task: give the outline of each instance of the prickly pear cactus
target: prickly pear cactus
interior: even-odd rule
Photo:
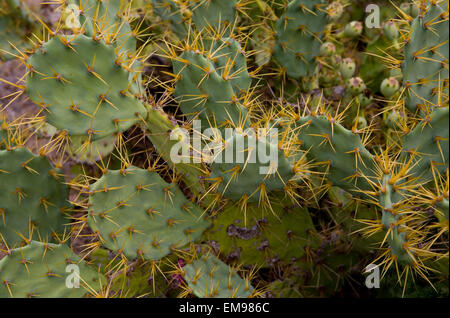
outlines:
[[[291,77],[296,78],[312,75],[316,66],[315,58],[320,54],[321,39],[327,20],[327,16],[323,2],[315,0],[294,0],[289,2],[285,14],[278,19],[275,29],[277,38],[274,50],[274,57]]]
[[[32,241],[27,246],[9,250],[6,257],[0,260],[0,279],[2,283],[0,286],[0,297],[5,298],[79,298],[89,295],[99,295],[106,281],[104,276],[97,272],[96,268],[88,265],[65,244],[54,244]]]
[[[167,184],[157,173],[134,167],[119,171],[108,171],[90,188],[90,210],[88,218],[89,225],[97,232],[106,247],[114,251],[119,251],[131,259],[139,257],[150,260],[158,260],[169,254],[172,250],[183,246],[199,237],[210,224],[205,219],[206,215],[194,204],[186,199],[176,184]]]
[[[12,247],[34,239],[39,239],[44,241],[55,242],[63,236],[67,230],[68,214],[70,207],[68,200],[69,191],[60,172],[50,164],[47,158],[35,155],[25,148],[17,148],[10,150],[0,150],[0,171],[1,185],[0,216],[1,220],[0,227],[0,235],[3,241]]]
[[[132,84],[129,80],[131,70],[116,53],[114,47],[101,40],[95,40],[82,35],[54,36],[50,41],[46,42],[27,61],[30,71],[26,83],[26,90],[31,99],[46,111],[46,118],[49,123],[61,130],[65,130],[72,136],[87,136],[94,140],[125,130],[146,116],[146,110],[142,103],[134,97],[129,90]]]
[[[448,297],[449,228],[448,109],[448,0],[385,1],[313,0],[58,0],[55,6],[34,1],[0,0],[0,297],[13,297],[349,297]],[[380,267],[380,288],[366,288],[370,263]],[[68,288],[76,282],[79,268],[81,288]]]
[[[235,269],[228,266],[212,254],[204,254],[197,259],[186,265],[180,270],[181,274],[186,281],[189,289],[193,291],[191,292],[198,297],[203,298],[247,298],[251,296],[254,290],[248,279],[241,278]]]
[[[402,69],[406,91],[405,105],[409,110],[414,111],[428,107],[439,106],[440,103],[438,91],[440,87],[446,86],[448,96],[448,59],[449,45],[448,41],[449,33],[448,10],[441,6],[435,1],[430,1],[422,13],[411,22],[411,29],[409,38],[404,48],[404,61],[402,65]]]

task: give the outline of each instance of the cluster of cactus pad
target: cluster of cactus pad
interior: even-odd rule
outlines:
[[[57,0],[58,21],[48,20],[40,11],[16,0],[0,2],[0,68],[14,59],[26,69],[15,81],[0,77],[0,85],[17,91],[0,98],[0,297],[349,297],[448,296],[449,150],[448,0],[374,1],[377,22],[360,2],[347,0],[132,0]],[[372,263],[384,270],[380,289],[372,290],[365,286],[366,267]],[[35,104],[37,110],[17,117],[13,109],[20,106],[24,94]]]

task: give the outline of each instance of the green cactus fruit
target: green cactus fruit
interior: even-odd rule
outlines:
[[[234,132],[225,137],[225,143],[220,154],[222,158],[216,158],[211,165],[211,174],[210,178],[218,185],[218,191],[225,197],[237,202],[242,199],[247,202],[257,202],[267,196],[271,191],[283,189],[289,180],[295,176],[294,170],[289,160],[285,157],[283,149],[279,148],[278,144],[270,142],[270,137],[257,136],[251,132]]]
[[[320,54],[323,56],[329,57],[335,54],[336,50],[336,48],[334,44],[330,42],[326,42],[324,43],[323,43],[320,49]]]
[[[139,257],[149,260],[158,260],[169,254],[173,248],[181,247],[192,241],[196,240],[210,224],[205,218],[201,209],[193,203],[187,200],[176,184],[167,184],[156,172],[152,172],[136,167],[131,167],[125,170],[117,171],[109,171],[91,186],[89,199],[90,211],[88,218],[88,223],[100,236],[105,247],[115,251],[120,251],[127,257],[133,259]]]
[[[367,127],[368,125],[367,120],[366,118],[362,116],[357,116],[359,117],[355,118],[354,124],[356,124],[357,129],[363,129]]]
[[[34,239],[55,242],[68,230],[65,225],[68,221],[66,213],[70,207],[68,200],[69,191],[62,177],[58,174],[58,170],[51,166],[47,158],[34,155],[24,147],[10,150],[0,150],[0,235],[11,248],[25,241]]]
[[[330,3],[326,9],[329,19],[334,22],[337,22],[341,17],[344,12],[344,8],[343,4],[339,1],[334,1]]]
[[[411,11],[411,3],[407,2],[404,2],[400,4],[399,8],[406,14],[410,15]]]
[[[371,104],[373,100],[373,96],[369,95],[368,97],[366,94],[362,93],[358,95],[358,99],[359,103],[362,107],[366,107],[370,105]]]
[[[316,58],[320,53],[321,41],[325,27],[327,23],[327,15],[323,7],[323,2],[316,0],[294,0],[289,2],[285,14],[279,18],[275,25],[276,43],[273,56],[276,60],[286,71],[289,76],[295,78],[299,78],[312,75],[316,66]]]
[[[363,24],[359,21],[353,21],[346,25],[343,31],[343,36],[346,37],[351,38],[355,38],[361,35],[363,28]]]
[[[245,279],[241,278],[235,269],[227,265],[215,256],[209,253],[201,256],[197,259],[188,264],[181,269],[183,277],[192,291],[194,295],[200,298],[250,298],[254,292],[254,290],[249,279]]]
[[[348,79],[352,78],[355,73],[356,69],[356,65],[355,61],[351,58],[347,58],[343,59],[340,65],[340,72],[344,79]]]
[[[196,117],[201,120],[203,126],[216,124],[220,126],[229,123],[233,126],[239,126],[244,122],[248,120],[247,115],[247,110],[239,103],[239,95],[240,91],[248,89],[248,78],[244,75],[247,71],[246,65],[233,65],[232,61],[245,62],[239,55],[241,52],[234,51],[238,44],[234,41],[230,39],[224,39],[221,46],[224,51],[224,56],[209,56],[208,52],[203,53],[198,51],[185,50],[174,62],[174,72],[178,77],[174,94],[180,101],[180,109],[190,118]],[[237,67],[240,71],[237,76],[233,69]],[[231,50],[227,49],[228,42],[232,46]],[[229,52],[235,52],[235,54],[229,54]],[[223,65],[229,65],[224,68]]]
[[[347,80],[347,88],[350,94],[354,96],[357,96],[363,92],[366,88],[366,86],[363,80],[359,77],[353,77]]]
[[[146,116],[146,107],[128,91],[132,84],[129,80],[130,74],[127,66],[121,64],[113,46],[106,44],[101,40],[96,41],[83,35],[59,35],[44,43],[40,49],[28,59],[30,73],[26,80],[26,92],[31,99],[47,111],[46,120],[58,129],[68,131],[71,136],[89,136],[92,140],[99,139],[117,132],[122,132]]]
[[[389,20],[386,22],[385,23],[383,28],[384,34],[390,40],[394,40],[398,38],[399,34],[399,32],[396,24],[393,20]]]
[[[412,18],[416,18],[420,13],[420,10],[419,6],[416,5],[416,3],[412,2],[410,8],[410,15]]]
[[[433,180],[433,170],[437,170],[441,173],[448,169],[449,159],[449,107],[437,108],[429,115],[424,118],[413,130],[403,137],[403,151],[408,159],[413,159],[415,164],[411,169],[410,173],[416,177],[420,177],[421,180],[428,181]]]
[[[410,111],[414,112],[418,109],[424,110],[429,106],[435,106],[439,104],[438,100],[442,94],[439,91],[443,88],[445,80],[448,88],[449,73],[448,69],[449,49],[449,28],[448,13],[434,2],[428,6],[423,14],[418,16],[411,24],[411,30],[409,38],[404,47],[404,60],[402,66],[402,71],[404,76],[403,80],[406,91],[405,105]]]
[[[248,205],[245,212],[238,207],[230,205],[213,218],[213,227],[205,233],[205,239],[219,248],[221,253],[228,261],[246,265],[256,264],[265,267],[278,262],[289,264],[305,256],[307,249],[319,248],[320,242],[307,208],[293,205],[286,200],[286,202],[271,201],[271,209],[265,210],[255,205]]]
[[[387,98],[389,98],[393,96],[399,89],[400,85],[398,80],[397,79],[393,77],[389,77],[389,78],[384,79],[382,83],[381,82],[380,90],[383,95]]]
[[[106,278],[93,267],[90,266],[72,251],[68,245],[64,244],[58,245],[33,241],[26,246],[7,251],[7,256],[0,261],[0,297],[5,298],[9,297],[14,298],[79,298],[87,296],[96,296],[100,294],[102,287],[106,285]]]
[[[108,155],[114,151],[117,137],[115,135],[111,135],[104,138],[92,141],[89,140],[89,137],[77,136],[71,137],[71,139],[68,150],[68,153],[71,158],[77,162],[84,163],[93,163],[100,160]]]
[[[393,129],[398,129],[402,120],[399,112],[395,110],[394,110],[390,112],[389,112],[384,122],[388,128]]]

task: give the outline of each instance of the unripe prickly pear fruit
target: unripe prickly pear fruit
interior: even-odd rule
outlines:
[[[384,122],[387,127],[391,129],[396,129],[399,125],[401,118],[401,117],[398,111],[394,110],[390,112],[384,121]]]
[[[358,116],[355,120],[356,125],[358,129],[363,129],[367,127],[368,125],[366,118],[362,116]]]
[[[344,36],[347,37],[353,38],[357,37],[362,34],[363,27],[362,23],[359,21],[353,21],[351,22],[345,26],[344,32]]]
[[[340,72],[345,79],[348,79],[352,77],[355,73],[356,68],[356,64],[352,58],[344,58],[340,65]]]
[[[360,104],[362,107],[366,107],[371,103],[373,99],[371,95],[367,96],[366,94],[362,93],[358,95],[358,100]]]
[[[403,2],[405,3],[401,3],[399,7],[403,12],[409,15],[411,12],[411,4],[408,2]]]
[[[393,40],[398,38],[399,34],[398,28],[397,27],[394,21],[390,20],[384,24],[384,33],[389,40]]]
[[[380,90],[383,95],[387,98],[389,98],[393,96],[398,90],[400,85],[397,79],[393,77],[389,77],[389,78],[384,79],[382,83],[381,82]]]
[[[353,77],[348,80],[347,85],[348,90],[351,95],[356,96],[362,93],[366,88],[366,86],[363,80],[359,77]]]
[[[342,15],[344,11],[344,6],[338,1],[333,1],[327,8],[327,12],[330,19],[330,20],[334,22],[338,20]]]
[[[342,57],[339,55],[336,54],[331,57],[331,65],[336,69],[338,69],[339,68],[341,63],[342,63]]]
[[[420,13],[420,9],[415,3],[411,3],[410,10],[410,15],[412,18],[416,18]]]
[[[328,56],[332,56],[336,52],[336,48],[334,44],[330,42],[326,42],[324,43],[323,43],[320,49],[320,55],[330,57]]]

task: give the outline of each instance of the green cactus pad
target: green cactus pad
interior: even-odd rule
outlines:
[[[416,177],[420,177],[423,181],[430,181],[433,177],[433,167],[441,173],[448,169],[449,159],[449,107],[444,108],[436,108],[430,115],[425,118],[408,134],[403,137],[403,152],[407,155],[408,159],[413,157],[414,163],[410,173]]]
[[[32,241],[29,245],[8,251],[7,256],[0,261],[0,298],[12,297],[17,298],[80,298],[100,292],[102,287],[106,284],[106,280],[104,276],[98,273],[95,267],[90,267],[65,244],[58,245],[54,244]],[[79,284],[77,289],[76,281],[77,271],[79,275]]]
[[[18,4],[10,2],[2,2],[0,5],[0,61],[14,59],[15,55],[20,57],[20,53],[16,50],[25,51],[31,47],[31,43],[27,39],[27,30],[30,26],[25,16],[21,14]]]
[[[372,190],[367,181],[362,176],[371,177],[374,173],[374,163],[372,154],[366,149],[361,140],[360,136],[345,128],[341,124],[333,122],[325,116],[307,116],[302,118],[296,123],[300,127],[298,136],[302,145],[305,150],[309,150],[309,154],[317,162],[321,162],[326,164],[327,177],[334,186],[340,187],[355,194],[360,190]]]
[[[288,264],[305,256],[305,252],[307,248],[313,249],[319,246],[318,236],[307,208],[297,207],[287,203],[271,202],[272,211],[268,209],[265,212],[262,208],[252,205],[248,205],[245,212],[238,207],[231,205],[218,214],[213,220],[213,227],[205,233],[205,238],[219,248],[222,254],[227,260],[246,265],[256,264],[262,266],[268,266],[273,262],[280,262]]]
[[[238,125],[246,120],[247,111],[238,101],[237,93],[234,91],[231,79],[224,79],[211,60],[206,58],[201,52],[185,51],[173,62],[174,66],[174,73],[179,75],[174,94],[180,101],[180,109],[190,118],[197,116],[201,120],[203,125],[208,125],[208,123],[221,125],[226,122]]]
[[[273,56],[286,71],[288,75],[294,78],[298,78],[312,75],[316,66],[315,56],[320,55],[321,41],[323,31],[328,21],[322,1],[312,0],[294,0],[289,2],[286,12],[276,23],[275,29],[277,38]]]
[[[146,110],[142,103],[129,93],[130,84],[129,80],[130,72],[115,62],[117,58],[114,47],[106,44],[102,40],[96,41],[83,35],[71,36],[60,35],[52,38],[27,60],[33,71],[26,79],[26,91],[30,98],[36,103],[48,111],[46,115],[47,121],[60,130],[67,130],[71,136],[91,136],[92,139],[99,139],[116,132],[122,132],[146,116]]]
[[[128,5],[126,1],[120,0],[81,0],[69,0],[67,4],[74,4],[78,6],[81,12],[79,18],[81,26],[85,29],[87,36],[92,36],[95,34],[103,33],[103,37],[107,33],[110,41],[116,41],[115,46],[119,49],[121,53],[128,54],[133,54],[136,49],[136,39],[134,36],[129,23],[124,18],[126,9]]]
[[[103,158],[110,154],[115,148],[116,138],[115,134],[101,139],[90,141],[88,137],[78,136],[71,137],[71,141],[69,147],[68,152],[71,158],[78,162],[85,163],[92,163],[98,161]]]
[[[215,256],[212,254],[206,254],[182,268],[183,276],[194,295],[200,298],[247,298],[251,297],[254,290],[249,279],[242,279],[233,268],[228,266]]]
[[[424,106],[437,105],[439,95],[436,90],[443,87],[443,81],[449,77],[448,65],[449,55],[449,27],[448,14],[438,4],[428,6],[423,15],[419,15],[411,24],[411,31],[409,39],[404,48],[404,53],[405,59],[402,66],[402,70],[404,77],[404,84],[406,87],[406,95],[405,104],[408,109],[415,112],[418,107],[424,109]]]
[[[158,260],[170,253],[172,248],[181,247],[198,238],[211,223],[205,220],[202,209],[186,199],[176,184],[167,184],[157,173],[134,167],[121,171],[109,171],[91,186],[90,203],[90,210],[88,221],[93,230],[97,231],[106,247],[115,251],[122,251],[126,257],[133,258],[142,257],[149,260]]]
[[[257,202],[267,194],[274,190],[281,190],[286,186],[289,180],[295,176],[293,167],[285,156],[283,150],[279,148],[277,144],[271,143],[267,140],[263,138],[258,138],[254,135],[241,133],[235,133],[225,141],[225,145],[222,154],[222,162],[215,160],[211,165],[211,177],[215,182],[219,182],[218,190],[226,197],[236,202],[245,197],[248,202]],[[231,162],[228,162],[228,153],[232,153],[231,159],[235,159]],[[275,156],[276,161],[270,161],[274,158],[269,158],[270,153]],[[262,149],[267,158],[261,157],[260,153]],[[238,145],[242,145],[244,149],[239,149]]]
[[[210,27],[217,30],[225,25],[233,24],[235,20],[236,14],[235,6],[239,2],[236,0],[229,0],[225,1],[221,0],[189,0],[189,6],[193,13],[192,19],[197,29],[201,31],[206,28]]]
[[[38,239],[44,241],[56,241],[56,234],[60,237],[67,230],[65,225],[69,222],[65,214],[70,206],[68,202],[69,191],[63,179],[45,157],[36,156],[23,147],[12,150],[0,150],[0,234],[10,247],[14,247],[25,240]]]

